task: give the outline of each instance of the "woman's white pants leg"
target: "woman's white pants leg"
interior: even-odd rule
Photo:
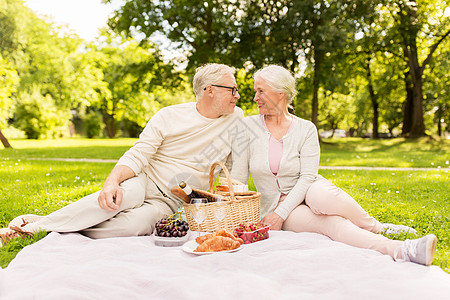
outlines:
[[[335,241],[342,242],[357,247],[375,250],[393,257],[395,249],[401,246],[402,241],[391,240],[378,233],[382,230],[382,224],[369,215],[352,197],[329,181],[320,176],[310,187],[305,197],[305,202],[294,209],[285,221],[283,225],[283,230],[288,230],[298,232],[313,232],[325,235]]]

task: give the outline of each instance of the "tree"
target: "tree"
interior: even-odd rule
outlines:
[[[97,100],[91,102],[92,106],[97,107],[102,113],[107,135],[111,138],[116,135],[117,125],[117,120],[127,119],[136,123],[140,126],[144,126],[147,121],[160,107],[156,93],[163,87],[170,91],[180,86],[181,78],[170,63],[163,63],[159,51],[150,43],[140,44],[130,39],[124,40],[105,34],[106,40],[98,45],[90,44],[86,55],[91,64],[101,71],[103,75],[102,81],[106,84],[107,91],[100,94]]]
[[[182,49],[187,53],[188,63],[188,70],[192,70],[196,66],[209,62],[220,61],[224,63],[230,62],[231,58],[229,54],[230,48],[236,41],[234,29],[234,23],[238,21],[237,9],[238,1],[226,0],[181,0],[159,1],[135,0],[127,0],[109,21],[110,27],[118,33],[122,33],[130,37],[137,35],[144,36],[144,40],[149,40],[153,34],[162,34],[175,44],[177,48]],[[108,4],[111,0],[104,0]]]
[[[386,5],[394,21],[392,28],[390,28],[389,35],[392,41],[396,41],[401,47],[401,53],[395,53],[403,56],[408,68],[407,72],[405,72],[405,80],[407,95],[403,125],[403,134],[413,137],[425,136],[424,112],[423,107],[423,82],[424,70],[428,66],[440,44],[450,35],[450,24],[449,17],[443,16],[445,2],[441,1],[422,1],[419,4],[415,1],[403,0],[389,0]]]
[[[424,110],[428,112],[434,112],[434,116],[433,120],[436,127],[436,132],[438,136],[443,136],[445,131],[449,131],[450,117],[450,95],[448,91],[450,82],[450,74],[448,71],[450,68],[450,39],[447,39],[436,52],[436,57],[439,57],[439,61],[433,59],[430,63],[430,67],[425,70],[424,79]]]
[[[328,85],[334,83],[339,75],[339,65],[345,58],[343,54],[346,44],[355,31],[355,21],[358,17],[369,13],[373,6],[361,1],[336,1],[316,0],[294,1],[285,0],[281,1],[259,0],[255,2],[249,2],[245,10],[245,14],[242,18],[242,27],[240,36],[239,55],[255,63],[258,67],[268,63],[274,63],[281,64],[296,74],[299,70],[299,65],[305,62],[309,63],[311,89],[312,97],[311,113],[310,118],[316,125],[318,121],[319,103],[319,94],[321,87],[329,89]]]
[[[24,105],[22,97],[37,99],[47,103],[38,103],[40,112],[58,116],[65,119],[60,121],[65,124],[70,116],[68,111],[82,103],[86,104],[89,92],[84,93],[86,86],[81,85],[83,74],[77,67],[75,63],[82,40],[73,35],[63,34],[56,26],[37,17],[29,8],[25,7],[22,0],[7,0],[0,12],[0,20],[2,24],[0,31],[2,38],[0,44],[0,50],[4,57],[17,72],[19,80],[16,87],[16,91],[11,97],[15,107],[22,109],[21,113],[14,115],[21,115],[25,118],[33,116],[32,112],[24,113],[27,107],[33,107],[33,105]],[[58,128],[58,122],[51,121],[47,126],[40,126],[39,134],[33,134],[29,131],[29,136],[35,137],[49,135],[56,128],[50,128],[52,124]],[[23,126],[27,119],[15,120]],[[41,116],[42,121],[47,117]],[[42,96],[36,95],[38,91]],[[51,115],[48,120],[53,120]],[[31,124],[33,120],[28,120]]]
[[[50,95],[48,94],[44,97],[40,91],[38,86],[35,86],[33,93],[22,92],[18,97],[19,100],[14,114],[15,124],[19,129],[23,130],[29,139],[49,138],[62,137],[68,126],[68,124],[71,117],[70,112],[58,109]]]
[[[11,96],[15,89],[18,79],[17,72],[12,68],[11,64],[5,61],[0,54],[0,139],[2,143],[5,148],[12,148],[7,138],[2,133],[1,129],[5,127],[9,118],[11,115],[11,109],[13,105],[13,101]]]

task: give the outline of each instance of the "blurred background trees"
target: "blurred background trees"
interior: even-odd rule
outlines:
[[[126,0],[110,19],[107,27],[95,42],[87,42],[38,17],[19,0],[0,0],[0,138],[5,148],[9,146],[7,138],[22,134],[28,138],[46,138],[76,135],[115,137],[120,136],[137,136],[151,116],[163,106],[195,100],[190,85],[195,68],[206,62],[219,62],[236,66],[241,98],[238,104],[249,114],[258,113],[253,100],[252,73],[270,63],[282,65],[292,71],[298,80],[298,95],[294,102],[294,114],[314,122],[320,131],[342,129],[352,136],[369,136],[374,138],[399,135],[410,137],[448,134],[450,118],[449,72],[450,62],[450,8],[447,0],[425,0],[421,1],[391,0],[364,1],[360,0],[305,0],[301,1],[283,0],[162,0],[158,1]],[[165,51],[177,52],[179,56],[168,58],[164,55]]]

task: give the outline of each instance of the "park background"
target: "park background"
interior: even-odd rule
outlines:
[[[66,27],[56,24],[52,19],[35,13],[20,0],[0,0],[0,138],[5,149],[0,150],[0,221],[3,228],[15,216],[27,213],[46,214],[99,189],[117,159],[132,145],[149,119],[162,107],[196,100],[190,87],[195,68],[206,62],[218,62],[236,66],[240,98],[237,104],[249,115],[258,113],[253,100],[253,72],[270,63],[282,65],[296,74],[299,93],[294,101],[292,113],[315,123],[322,137],[321,173],[356,198],[366,210],[382,222],[401,223],[418,229],[420,236],[435,232],[439,240],[435,263],[450,273],[449,150],[450,95],[449,91],[450,43],[450,10],[448,1],[406,1],[402,0],[364,1],[351,0],[327,1],[308,0],[206,1],[187,0],[155,1],[122,1],[96,39],[88,42]],[[22,247],[41,237],[14,241],[0,249],[0,264],[4,268]],[[333,167],[364,167],[356,170],[329,169]],[[102,161],[66,161],[72,159],[98,159]],[[376,170],[372,167],[393,168]],[[166,53],[179,53],[170,57]],[[410,238],[406,235],[394,238]]]

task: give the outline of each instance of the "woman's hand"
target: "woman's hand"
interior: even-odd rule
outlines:
[[[263,223],[269,225],[271,230],[281,230],[284,220],[277,214],[273,212],[274,213],[272,213],[264,218],[262,220]]]

